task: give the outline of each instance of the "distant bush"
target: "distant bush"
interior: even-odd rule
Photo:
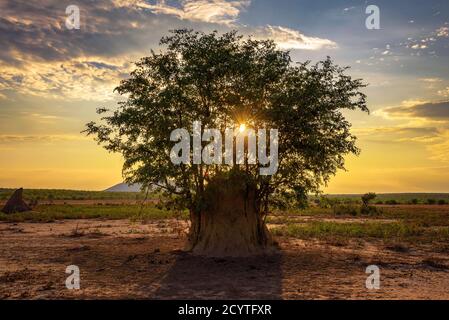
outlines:
[[[395,205],[399,204],[396,200],[392,199],[385,201],[385,204],[390,205]]]
[[[366,206],[362,205],[360,209],[360,213],[363,215],[368,215],[372,216],[377,215],[381,213],[382,213],[382,209],[374,206]]]
[[[436,204],[436,200],[434,199],[427,199],[427,204],[432,205]]]
[[[439,201],[438,199],[438,205],[444,205],[448,203],[443,199],[440,199]]]
[[[375,203],[378,205],[382,205],[383,203],[383,201],[379,200]]]
[[[370,192],[368,193],[367,193],[363,195],[362,195],[361,199],[364,206],[368,206],[370,202],[371,201],[375,199],[376,198],[376,194],[371,192]]]
[[[330,198],[322,196],[318,199],[317,203],[320,208],[330,208],[338,205],[341,203],[340,199],[336,198]]]
[[[360,210],[359,206],[343,204],[337,204],[332,207],[334,215],[338,215],[336,216],[343,215],[349,215],[356,216],[360,214]]]
[[[414,198],[410,200],[409,203],[410,204],[411,204],[415,205],[419,203],[419,200],[415,198]]]
[[[370,216],[377,215],[381,213],[382,213],[382,209],[374,206],[356,205],[352,204],[337,204],[339,205],[335,205],[332,207],[333,213],[334,215],[338,216],[351,215],[349,216],[370,215]]]
[[[39,204],[39,200],[36,198],[32,198],[29,202],[29,206],[33,208],[37,206]]]
[[[309,206],[309,199],[306,197],[298,197],[294,194],[290,192],[279,192],[272,194],[269,205],[271,210],[291,210],[304,209]],[[162,193],[159,197],[159,201],[166,202],[172,202],[173,200],[170,196]],[[177,202],[176,207],[184,207],[183,201],[178,199]]]

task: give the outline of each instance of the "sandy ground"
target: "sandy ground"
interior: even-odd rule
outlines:
[[[127,220],[67,220],[48,223],[0,223],[0,299],[96,299],[100,298],[157,299],[449,299],[449,245],[429,246],[416,246],[407,250],[400,248],[390,248],[379,242],[358,241],[347,244],[297,240],[285,238],[278,239],[281,247],[280,254],[247,258],[231,258],[227,259],[199,257],[183,252],[185,223],[174,220],[164,220],[147,223],[133,223]],[[366,290],[366,265],[379,265],[381,274],[381,288],[377,290]],[[68,290],[65,286],[67,265],[78,265],[81,273],[81,290]]]

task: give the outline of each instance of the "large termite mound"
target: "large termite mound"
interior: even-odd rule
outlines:
[[[228,174],[215,177],[206,185],[205,195],[200,208],[191,211],[191,227],[189,237],[189,246],[193,253],[210,256],[245,256],[275,252],[275,245],[265,223],[263,216],[260,211],[260,203],[256,196],[256,186],[247,179],[244,174]]]
[[[2,209],[1,211],[8,214],[18,212],[30,211],[32,209],[24,202],[23,197],[23,188],[21,188],[16,190],[10,198]]]

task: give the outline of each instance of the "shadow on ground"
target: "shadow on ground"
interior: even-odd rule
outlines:
[[[197,256],[183,252],[178,252],[176,260],[160,284],[160,288],[155,293],[154,298],[159,299],[281,299],[282,289],[281,254],[277,254],[243,258],[213,258]]]

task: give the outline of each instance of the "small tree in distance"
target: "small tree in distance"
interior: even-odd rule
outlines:
[[[157,185],[164,189],[182,206],[189,209],[191,225],[188,240],[188,248],[196,253],[217,256],[235,256],[262,253],[273,247],[273,241],[264,222],[273,200],[280,196],[304,200],[308,193],[318,191],[338,169],[344,168],[344,156],[349,153],[358,154],[359,150],[355,145],[356,137],[350,133],[350,124],[342,114],[343,110],[367,110],[364,94],[359,91],[364,86],[360,79],[353,79],[345,73],[346,68],[341,68],[333,64],[330,58],[313,65],[308,62],[293,64],[288,52],[278,50],[274,42],[245,39],[233,32],[220,35],[216,32],[208,34],[186,30],[176,30],[161,40],[162,51],[141,59],[128,79],[121,82],[116,91],[127,98],[116,110],[103,117],[100,123],[91,122],[87,124],[86,133],[92,135],[109,151],[121,153],[124,158],[123,173],[126,183],[140,183],[145,187]],[[170,151],[174,144],[170,139],[171,130],[192,127],[193,121],[201,121],[203,128],[218,128],[223,136],[226,128],[245,124],[246,128],[278,129],[279,135],[279,166],[276,174],[269,176],[259,174],[259,165],[240,164],[231,166],[221,164],[173,164],[170,160]],[[100,108],[98,114],[108,113],[108,109]]]
[[[376,193],[370,192],[365,194],[361,196],[363,206],[368,207],[371,201],[372,201],[377,197]]]

